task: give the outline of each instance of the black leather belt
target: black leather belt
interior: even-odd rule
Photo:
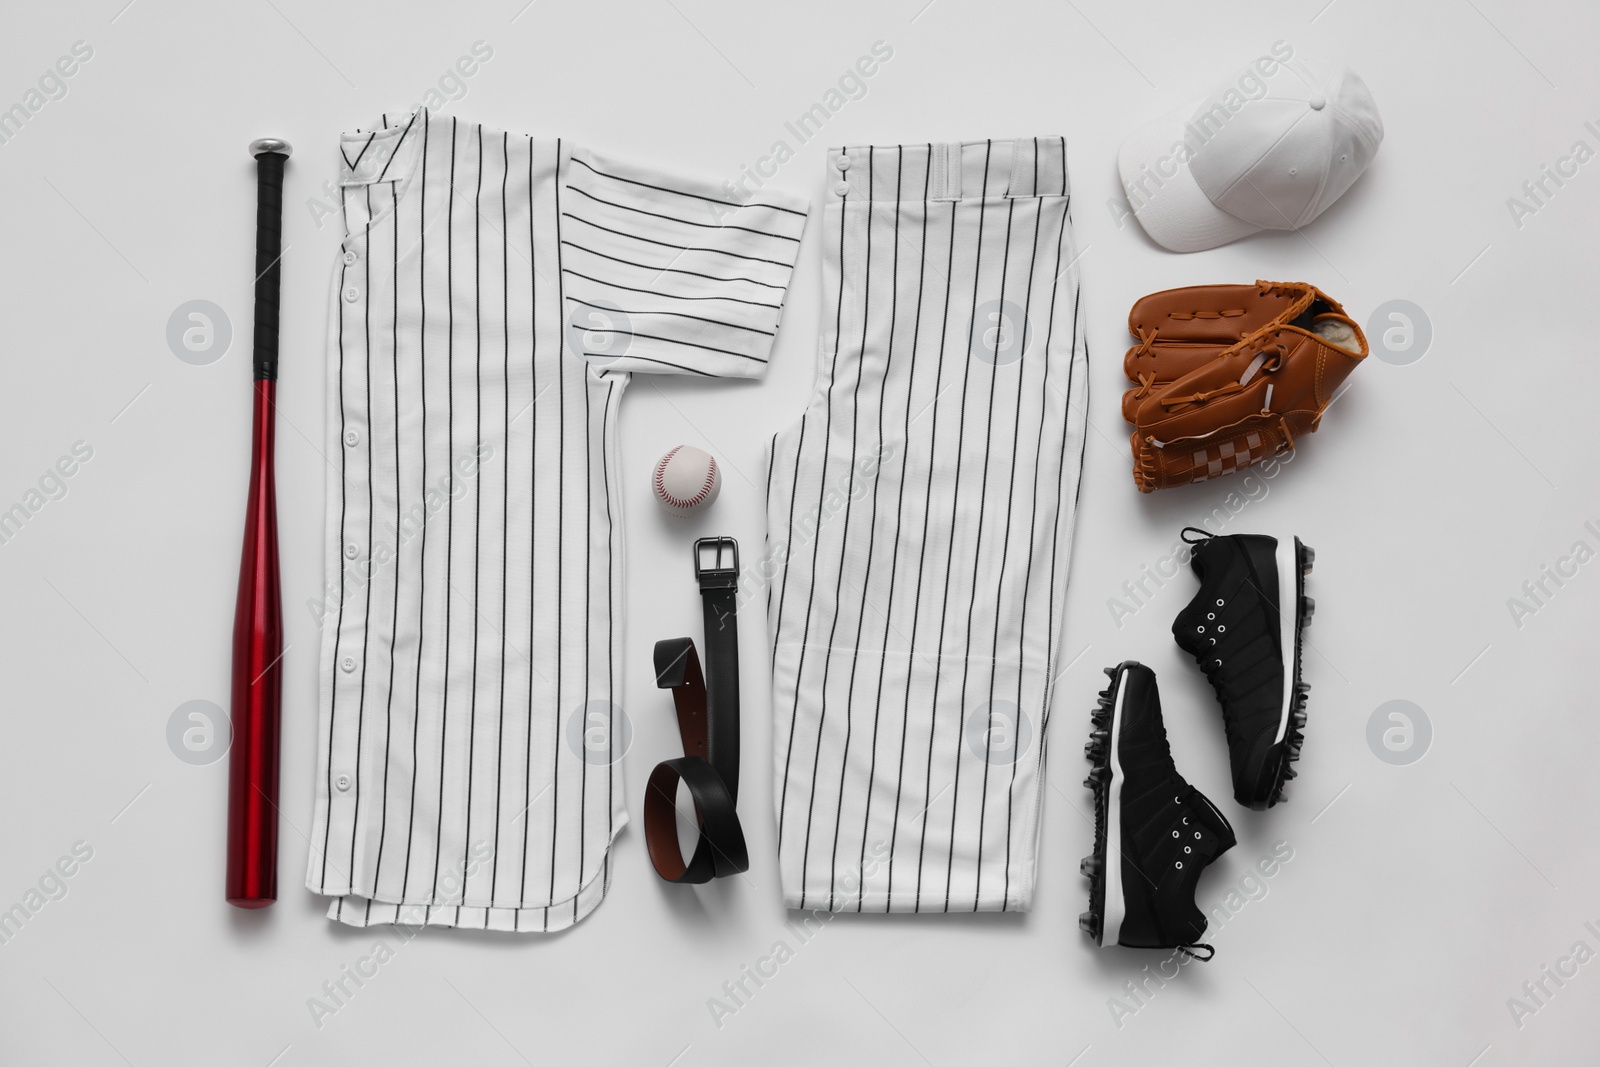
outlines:
[[[749,867],[746,843],[736,811],[740,749],[738,644],[736,627],[738,548],[733,537],[702,538],[695,543],[695,571],[702,599],[706,661],[704,672],[692,638],[659,640],[653,650],[658,687],[671,689],[685,756],[658,763],[648,779],[644,806],[644,829],[648,851],[657,873],[669,882],[696,883],[743,872]],[[679,844],[676,800],[679,781],[687,787],[695,809],[700,836],[691,858],[685,863]]]

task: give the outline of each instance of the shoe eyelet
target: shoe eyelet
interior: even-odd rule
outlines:
[[[1174,799],[1174,803],[1181,803],[1181,799],[1175,795]]]
[[[1193,835],[1195,839],[1200,839],[1201,835],[1199,831],[1195,831]]]
[[[1204,633],[1206,628],[1202,625],[1196,627],[1197,633]]]
[[[1186,826],[1189,825],[1189,820],[1187,817],[1183,817],[1182,824]]]
[[[1208,613],[1207,617],[1208,621],[1215,620],[1215,613]]]
[[[1218,599],[1215,603],[1216,607],[1220,607],[1224,606],[1224,600]]]
[[[1184,854],[1188,854],[1192,853],[1192,848],[1189,846],[1184,846]]]
[[[1211,646],[1215,646],[1216,642],[1215,638],[1208,639]]]
[[[1180,836],[1179,831],[1175,830],[1171,832],[1174,838],[1178,838]]]
[[[1176,869],[1182,869],[1183,865],[1182,861],[1178,861],[1174,863]]]
[[[1220,668],[1222,665],[1222,661],[1220,658],[1215,660],[1215,667]]]
[[[1226,628],[1225,624],[1219,624],[1217,627],[1217,633],[1226,633]]]

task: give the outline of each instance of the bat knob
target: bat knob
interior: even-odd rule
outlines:
[[[264,154],[273,153],[287,157],[291,155],[292,149],[288,142],[277,138],[262,138],[254,141],[249,145],[249,150],[252,156],[260,156]]]

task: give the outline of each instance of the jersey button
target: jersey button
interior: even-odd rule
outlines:
[[[339,791],[347,791],[351,788],[352,781],[349,775],[341,774],[336,779],[336,786]]]
[[[836,166],[839,171],[846,171],[851,167],[851,162],[848,156],[841,155],[836,161]]]
[[[359,444],[360,438],[358,431],[351,429],[344,434],[344,443],[349,447],[355,447]]]
[[[355,303],[359,298],[360,292],[357,287],[352,286],[344,289],[344,298],[346,302]]]
[[[343,255],[343,262],[347,265],[353,265],[358,261],[359,257],[357,252],[353,250],[346,250]]]
[[[359,550],[358,546],[352,543],[347,545],[345,549],[345,554],[347,558],[353,560],[357,558],[359,554]]]
[[[356,661],[350,657],[345,657],[341,662],[341,669],[347,673],[353,672],[356,668]]]
[[[850,190],[849,183],[842,181],[835,184],[834,191],[841,197],[847,195]]]

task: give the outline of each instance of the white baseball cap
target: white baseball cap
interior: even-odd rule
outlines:
[[[1361,78],[1342,64],[1311,56],[1280,42],[1232,80],[1217,87],[1195,107],[1173,111],[1132,132],[1119,151],[1119,172],[1134,215],[1152,239],[1170,251],[1187,252],[1213,248],[1266,229],[1293,230],[1310,223],[1349,188],[1374,158],[1384,133],[1374,100]]]

